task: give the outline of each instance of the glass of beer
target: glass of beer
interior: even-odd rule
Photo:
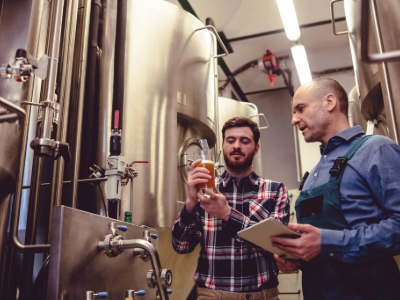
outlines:
[[[207,174],[211,176],[211,178],[205,183],[201,183],[200,182],[199,187],[203,194],[204,193],[206,188],[213,190],[215,187],[215,178],[214,163],[212,158],[213,156],[213,151],[211,150],[202,150],[200,151],[195,153],[195,160],[201,159],[203,161],[196,166],[197,167],[201,167],[206,168],[211,173]]]

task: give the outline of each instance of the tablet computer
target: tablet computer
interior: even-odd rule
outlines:
[[[270,241],[270,237],[277,236],[281,236],[291,238],[299,238],[301,234],[291,229],[287,226],[272,218],[268,218],[254,225],[243,230],[238,232],[238,236],[255,245],[261,248],[286,259],[298,259],[283,251],[276,247],[272,247],[272,242]]]

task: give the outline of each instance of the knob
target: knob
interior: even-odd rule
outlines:
[[[137,291],[133,290],[128,290],[127,289],[126,294],[127,299],[135,299],[135,295],[140,296],[144,296],[145,294],[145,290],[141,290]]]
[[[158,235],[156,234],[151,234],[151,238],[153,239],[157,239],[158,237]]]
[[[84,294],[84,299],[87,300],[93,300],[97,298],[104,299],[106,299],[108,297],[108,293],[107,292],[103,292],[95,293],[92,291],[86,291]]]
[[[118,225],[118,229],[124,232],[126,232],[128,229],[128,227],[123,225]]]
[[[171,289],[167,289],[167,293],[170,294],[172,294],[172,290]]]
[[[106,299],[108,297],[108,293],[106,292],[101,292],[97,293],[97,298],[104,299]]]

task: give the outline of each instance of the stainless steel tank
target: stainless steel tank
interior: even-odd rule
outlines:
[[[189,138],[207,138],[211,148],[216,142],[214,124],[215,88],[214,77],[213,40],[210,33],[207,29],[195,31],[205,26],[197,18],[174,5],[160,0],[136,0],[128,2],[125,66],[125,88],[122,151],[127,163],[137,160],[150,161],[145,165],[133,165],[139,176],[133,182],[133,222],[154,227],[167,227],[171,228],[179,210],[177,201],[181,201],[181,179],[177,165],[178,149]],[[102,83],[100,101],[102,106],[100,110],[106,110],[108,115],[103,117],[105,132],[101,137],[99,144],[99,161],[103,161],[108,154],[109,131],[111,120],[112,82],[112,53],[103,48],[105,58],[110,64],[101,63],[100,79]],[[115,38],[115,6],[108,1],[107,13],[108,17],[102,39],[104,46]],[[130,189],[127,187],[122,190],[122,218],[124,212],[130,209]]]
[[[20,166],[20,158],[23,142],[24,129],[29,126],[28,121],[30,117],[30,107],[23,104],[21,106],[21,101],[31,101],[34,84],[34,77],[30,77],[27,82],[22,83],[12,79],[7,79],[0,78],[0,96],[9,101],[21,107],[27,111],[26,120],[0,123],[0,169],[0,269],[2,269],[10,204],[10,197],[14,192]],[[45,5],[44,0],[24,0],[19,2],[17,6],[14,1],[5,0],[1,2],[0,27],[0,38],[1,42],[0,53],[0,64],[12,64],[15,56],[16,50],[20,48],[25,49],[35,57],[38,53],[41,22]],[[40,91],[40,81],[38,79],[36,91]],[[0,104],[0,113],[5,113],[3,112]]]
[[[400,31],[400,23],[398,17],[400,7],[400,3],[395,0],[382,1],[370,0],[345,0],[345,11],[351,51],[356,77],[357,88],[361,99],[361,108],[363,108],[364,112],[368,110],[373,113],[367,114],[363,114],[366,120],[376,121],[374,133],[388,136],[399,144],[399,127],[397,119],[400,117],[400,88],[398,84],[400,77],[400,60],[377,62],[368,62],[361,57],[362,35],[363,33],[368,36],[368,42],[367,47],[368,53],[375,54],[400,49],[400,39],[398,38]],[[361,29],[362,3],[364,2],[368,6],[369,10],[368,15],[369,19],[368,25]],[[382,89],[377,93],[370,93],[375,88]],[[382,100],[378,99],[377,95],[382,94]],[[383,107],[378,103],[376,103],[382,101]]]

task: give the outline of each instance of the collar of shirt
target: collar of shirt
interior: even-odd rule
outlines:
[[[330,152],[339,146],[348,141],[359,135],[364,134],[363,130],[362,130],[361,126],[357,125],[358,126],[351,127],[330,138],[325,149],[321,144],[320,146],[320,151],[321,155],[325,153],[329,153]]]
[[[249,182],[254,185],[258,185],[258,182],[260,177],[253,171],[252,172],[249,176],[244,177],[239,180],[231,175],[226,171],[220,176],[220,180],[222,181],[224,187],[232,180],[237,181],[239,184],[241,180],[248,179]]]

